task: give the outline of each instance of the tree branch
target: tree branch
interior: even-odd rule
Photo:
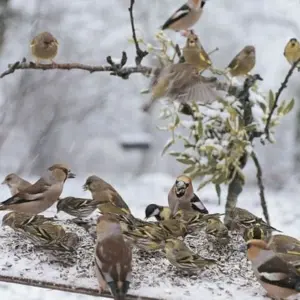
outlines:
[[[262,169],[257,156],[255,152],[253,151],[252,150],[251,156],[254,163],[256,167],[257,171],[257,183],[259,188],[259,192],[261,203],[261,208],[262,206],[264,216],[266,221],[269,226],[270,224],[270,220],[267,205],[264,192],[264,186],[262,176]]]
[[[148,52],[140,49],[139,44],[137,40],[135,28],[133,12],[133,8],[135,1],[136,0],[130,0],[130,7],[128,8],[130,16],[130,19],[132,31],[132,35],[134,42],[136,50],[136,54],[135,61],[137,66],[139,66],[141,63],[144,57],[148,55]]]
[[[10,283],[20,284],[30,286],[34,286],[36,287],[62,291],[67,292],[86,295],[107,298],[113,298],[110,294],[109,292],[104,291],[100,294],[98,290],[96,289],[92,289],[83,287],[79,287],[71,286],[63,284],[55,284],[55,283],[36,280],[26,278],[10,276],[6,276],[0,275],[0,281]],[[146,297],[142,297],[128,294],[126,297],[127,300],[160,300],[156,298]]]
[[[52,65],[53,64],[36,64],[32,62],[27,63],[24,57],[22,61],[18,61],[12,64],[8,65],[8,69],[1,74],[0,77],[1,78],[13,73],[17,70],[31,69],[36,70],[51,70],[55,69],[66,70],[76,69],[83,70],[87,71],[91,73],[98,72],[110,72],[110,75],[118,76],[124,79],[128,79],[129,75],[136,73],[141,73],[148,76],[151,72],[152,68],[140,65],[136,66],[131,66],[125,67],[121,64],[117,64],[112,61],[110,55],[106,58],[110,65],[98,66],[86,65],[78,63],[64,63]]]
[[[273,105],[271,109],[266,122],[265,129],[264,131],[268,140],[269,140],[269,129],[271,121],[272,116],[275,110],[278,106],[278,102],[281,94],[283,91],[287,86],[289,80],[292,75],[294,70],[300,62],[300,57],[291,67],[288,72],[285,78],[275,95],[275,100]]]

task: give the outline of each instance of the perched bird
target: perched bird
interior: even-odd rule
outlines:
[[[170,238],[179,237],[184,237],[187,233],[187,229],[186,225],[178,220],[174,219],[171,219],[163,221],[154,223],[149,223],[137,226],[131,228],[129,227],[122,232],[126,239],[139,248],[146,251],[158,250],[163,248],[166,240]]]
[[[32,215],[41,213],[53,205],[57,200],[61,194],[63,189],[64,183],[67,178],[74,178],[74,174],[69,172],[69,170],[61,166],[57,165],[55,166],[51,166],[46,172],[39,180],[29,187],[22,192],[18,193],[0,204],[0,210],[10,210],[23,213],[32,214]]]
[[[8,226],[12,228],[13,229],[22,228],[23,226],[30,225],[40,225],[44,223],[53,221],[55,219],[53,218],[49,218],[45,217],[42,215],[31,215],[23,213],[12,212],[8,212],[10,213],[5,214],[2,219],[2,226]]]
[[[73,251],[75,247],[79,240],[79,239],[75,233],[67,233],[62,226],[61,226],[49,222],[37,225],[31,224],[23,226],[17,229],[22,234],[33,242],[35,246],[40,247],[51,250],[68,251]]]
[[[151,217],[155,217],[157,221],[167,220],[171,218],[171,211],[169,207],[161,206],[154,204],[150,204],[146,207],[145,212],[145,219],[147,219]]]
[[[279,230],[267,224],[263,219],[258,217],[251,213],[247,210],[242,208],[236,207],[230,214],[230,216],[232,220],[232,229],[237,229],[241,231],[241,233],[244,233],[245,229],[246,228],[250,228],[254,225],[255,225],[259,224],[263,229],[267,229],[280,232]]]
[[[298,256],[299,261],[300,259],[300,241],[297,239],[290,236],[278,234],[271,236],[268,242],[269,244],[269,248],[273,250],[274,252],[279,253],[283,253]]]
[[[143,107],[144,112],[148,112],[156,100],[164,97],[172,101],[177,101],[181,103],[196,102],[204,104],[209,104],[217,100],[222,95],[217,91],[218,85],[217,78],[208,78],[200,75],[196,66],[188,63],[178,63],[176,64],[170,64],[163,67],[159,70],[155,69],[150,84],[151,98]]]
[[[7,175],[2,183],[2,184],[6,184],[9,188],[12,196],[13,196],[18,193],[21,192],[30,186],[31,186],[31,183],[25,180],[16,174],[15,173],[11,173]]]
[[[98,207],[101,213],[129,214],[131,214],[129,207],[120,195],[110,184],[106,182],[102,179],[95,175],[91,175],[93,176],[88,177],[83,187],[84,191],[88,190],[91,192],[93,200],[98,201]]]
[[[298,60],[300,59],[300,45],[299,41],[295,38],[291,38],[285,47],[284,51],[284,55],[288,62],[292,65]],[[298,66],[298,72],[300,69],[300,63]]]
[[[176,31],[185,30],[186,30],[192,27],[199,19],[201,17],[206,0],[188,0],[188,2],[175,11],[171,16],[161,27],[162,30],[169,29]]]
[[[208,219],[206,228],[205,230],[208,240],[214,244],[220,245],[224,245],[228,244],[229,240],[228,230],[227,228],[221,220],[217,218],[210,218],[212,219]]]
[[[263,227],[260,223],[256,223],[247,228],[246,227],[243,236],[244,239],[247,243],[248,240],[255,239],[261,239],[267,241],[270,237],[272,233],[272,230],[264,226]]]
[[[40,64],[40,60],[49,60],[54,64],[55,64],[53,60],[57,54],[58,50],[58,46],[59,44],[55,37],[50,33],[48,32],[42,32],[32,39],[30,46],[32,54],[35,58],[36,62],[36,64]]]
[[[227,68],[232,77],[247,75],[254,67],[256,62],[255,47],[250,45],[248,45],[243,48],[234,58],[230,63]]]
[[[169,207],[173,216],[174,216],[179,209],[186,211],[192,211],[194,210],[207,215],[208,211],[204,205],[198,197],[194,193],[192,182],[191,178],[185,175],[180,175],[176,180],[168,195],[168,199]]]
[[[197,68],[199,72],[204,70],[208,68],[212,65],[212,63],[208,55],[201,44],[198,37],[194,32],[195,31],[191,30],[187,36],[186,44],[184,48],[182,53],[186,63],[193,65]]]
[[[249,240],[247,243],[247,257],[252,263],[253,270],[258,280],[265,289],[270,297],[277,299],[285,299],[300,292],[300,273],[293,264],[287,261],[284,254],[281,255],[271,250],[266,242],[262,240]]]
[[[100,293],[108,288],[115,300],[124,300],[130,285],[132,274],[132,251],[129,245],[125,241],[122,235],[121,226],[113,215],[103,215],[98,219],[97,230],[97,237],[95,253],[96,274],[99,282]]]
[[[215,260],[211,259],[204,258],[197,254],[192,252],[185,244],[183,241],[176,239],[170,239],[166,241],[164,250],[166,257],[172,265],[180,269],[190,271],[194,271],[216,262]]]
[[[57,212],[58,214],[61,210],[62,211],[72,216],[74,216],[78,218],[85,218],[92,214],[97,208],[98,203],[100,202],[90,199],[71,197],[66,197],[58,200],[56,208],[57,208]]]

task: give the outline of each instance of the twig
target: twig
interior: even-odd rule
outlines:
[[[78,69],[87,71],[91,73],[96,72],[111,72],[111,75],[115,75],[125,79],[127,79],[130,74],[137,73],[141,73],[148,76],[151,72],[152,68],[140,65],[136,66],[120,67],[122,64],[116,64],[112,62],[115,65],[98,66],[86,65],[78,63],[64,63],[52,65],[53,64],[36,64],[32,62],[27,63],[25,57],[21,62],[19,61],[9,65],[7,70],[3,72],[0,76],[2,78],[8,75],[13,73],[17,70],[31,69],[38,70],[51,70],[56,69],[65,70]],[[107,60],[111,59],[109,56]]]
[[[209,52],[208,51],[208,55],[210,55],[220,50],[219,49],[217,46],[216,48],[212,50]]]
[[[141,63],[144,57],[148,55],[148,52],[140,49],[139,44],[137,40],[135,28],[133,12],[133,8],[135,1],[136,0],[130,0],[130,7],[128,8],[130,16],[130,19],[132,31],[132,36],[135,44],[136,52],[136,56],[135,61],[137,66],[139,66]]]
[[[34,286],[36,287],[62,291],[67,292],[86,295],[101,297],[106,298],[114,298],[109,294],[111,293],[103,291],[101,295],[97,289],[92,289],[83,287],[79,287],[71,286],[63,284],[57,284],[50,282],[42,281],[26,278],[0,275],[0,281],[5,282],[25,285],[30,286]],[[157,298],[146,297],[142,297],[128,294],[126,297],[127,300],[161,300]]]
[[[265,219],[268,225],[270,225],[270,220],[267,205],[264,192],[264,186],[262,176],[262,169],[257,156],[255,152],[253,151],[252,150],[251,156],[254,163],[256,167],[257,171],[257,176],[256,174],[257,179],[257,183],[259,188],[259,192],[261,203],[261,205]]]
[[[275,95],[275,100],[273,105],[268,116],[266,123],[264,133],[265,131],[266,137],[268,140],[269,138],[269,129],[271,121],[272,116],[275,110],[278,106],[278,102],[281,94],[283,91],[287,86],[289,79],[293,73],[294,70],[300,62],[300,57],[291,67],[288,72],[285,78]]]

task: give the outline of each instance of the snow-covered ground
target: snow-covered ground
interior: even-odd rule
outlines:
[[[168,266],[170,264],[163,258],[149,258],[147,262],[147,269],[143,268],[135,277],[142,281],[138,284],[133,282],[131,293],[177,300],[193,299],[200,294],[207,299],[264,299],[265,292],[253,278],[250,267],[243,254],[237,253],[223,262],[222,272],[218,272],[219,268],[213,267],[204,271],[199,277],[183,278],[174,274],[174,270]],[[144,218],[144,209],[148,203],[167,204],[167,194],[175,179],[163,174],[148,174],[141,177],[122,180],[117,180],[103,176],[106,180],[114,185],[129,205],[134,215]],[[284,190],[276,191],[266,190],[266,198],[268,202],[272,225],[289,235],[300,238],[299,230],[300,226],[300,210],[296,204],[295,196],[300,189],[294,184],[290,184]],[[27,258],[19,261],[8,270],[0,272],[14,275],[20,270],[26,278],[26,269],[29,269],[27,275],[34,277],[38,276],[42,280],[65,282],[72,282],[78,286],[97,287],[97,282],[91,273],[89,278],[76,278],[75,268],[71,266],[67,278],[64,270],[61,278],[57,279],[58,269],[52,266],[47,266],[44,261],[38,275],[32,273],[33,267],[29,265],[31,259]],[[30,300],[46,300],[54,297],[59,300],[67,298],[71,300],[79,299],[82,295],[47,290],[11,284],[0,283],[0,294],[2,298],[15,300],[30,296]],[[258,191],[253,187],[246,187],[239,201],[239,206],[249,209],[258,216],[262,216]],[[215,192],[213,187],[208,187],[198,193],[210,212],[222,212],[225,202],[226,190],[222,189],[222,205],[218,206]],[[82,190],[82,186],[85,180],[84,176],[66,182],[65,188],[62,196],[75,196],[90,197],[89,193]],[[0,186],[0,197],[4,200],[9,196],[8,187]],[[206,244],[202,242],[197,248],[200,254],[207,256]],[[0,269],[4,270],[8,257],[2,254],[0,261]],[[0,229],[0,233],[6,235],[12,232],[10,228]],[[162,278],[157,272],[166,270],[171,273]],[[50,216],[55,214],[55,207],[53,207],[45,214]],[[43,255],[35,255],[34,259],[43,259]],[[65,219],[67,216],[62,213],[59,218]],[[237,248],[235,243],[232,249],[236,252]],[[13,254],[8,254],[10,262]],[[6,246],[2,244],[2,253]],[[93,297],[83,296],[88,299]],[[34,266],[38,265],[35,260]],[[15,236],[11,235],[10,240]]]

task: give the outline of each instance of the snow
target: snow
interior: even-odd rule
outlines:
[[[176,271],[162,255],[147,256],[134,249],[134,275],[130,293],[147,296],[151,295],[161,297],[165,299],[183,300],[194,299],[201,293],[205,298],[225,300],[234,299],[264,299],[265,292],[253,277],[250,265],[247,261],[244,253],[240,252],[239,247],[242,242],[241,237],[233,236],[232,241],[226,250],[210,250],[204,234],[200,233],[199,238],[187,237],[191,249],[198,252],[205,257],[210,257],[218,259],[218,266],[213,266],[206,269],[198,275],[189,276]],[[97,283],[92,265],[93,243],[85,231],[67,221],[71,217],[61,212],[58,219],[70,230],[75,230],[84,239],[80,242],[77,256],[59,255],[52,255],[49,251],[35,250],[30,243],[18,238],[9,227],[0,228],[1,242],[0,274],[5,275],[17,275],[60,283],[74,284],[81,287],[97,288]],[[175,179],[165,174],[158,173],[156,174],[145,174],[139,178],[118,180],[106,176],[102,177],[113,184],[127,202],[135,216],[143,218],[146,205],[153,203],[167,206],[167,194]],[[299,188],[292,183],[284,190],[275,192],[266,188],[266,198],[268,202],[272,225],[290,235],[299,238],[300,212],[294,205],[294,199]],[[246,208],[257,215],[262,216],[259,197],[257,188],[247,186],[239,200],[239,206]],[[223,212],[226,191],[222,186],[222,206],[217,205],[218,200],[213,186],[209,186],[197,193],[204,202],[210,212]],[[85,176],[66,181],[63,196],[89,197],[89,193],[82,190]],[[16,299],[21,299],[23,294],[37,289],[32,288],[7,284],[0,284],[1,295],[9,295],[12,290]],[[54,296],[63,299],[65,293],[36,290],[32,299],[38,299],[42,292],[44,300]],[[7,187],[1,186],[0,193],[2,200],[9,196]],[[55,207],[51,207],[44,215],[53,216],[56,212]],[[79,295],[68,294],[68,299],[79,299]],[[22,257],[16,261],[15,257]],[[16,250],[15,245],[19,245]]]

